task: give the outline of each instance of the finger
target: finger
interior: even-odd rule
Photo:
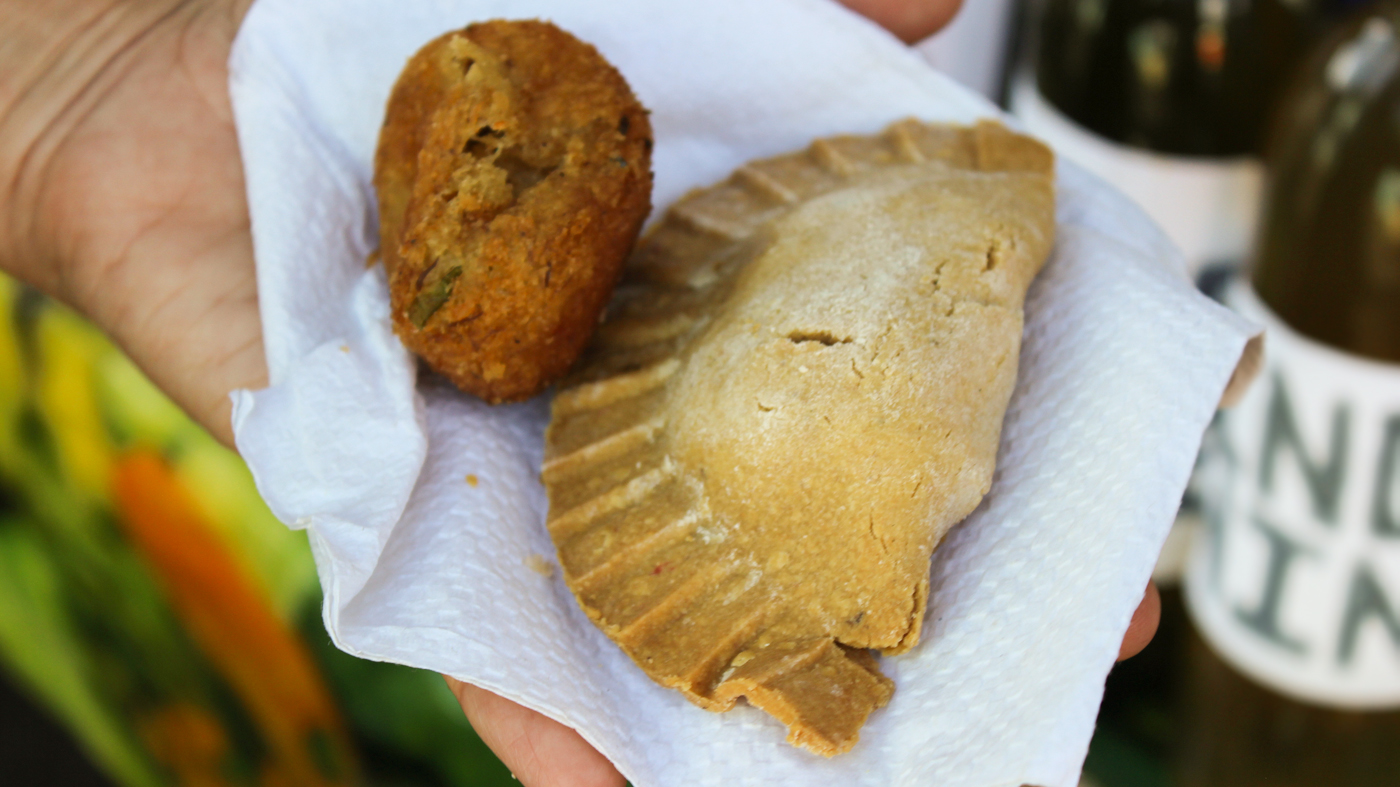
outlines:
[[[962,0],[839,0],[843,5],[881,25],[905,42],[912,44],[925,38],[945,26],[959,10]]]
[[[572,729],[539,713],[480,688],[445,676],[448,686],[457,697],[476,732],[525,787],[621,787],[626,781],[612,764]]]
[[[1142,600],[1133,615],[1121,645],[1118,657],[1119,661],[1132,657],[1145,648],[1155,634],[1160,620],[1161,605],[1159,593],[1155,583],[1149,582]]]

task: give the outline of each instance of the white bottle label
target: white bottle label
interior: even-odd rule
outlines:
[[[1023,72],[1013,80],[1010,93],[1011,109],[1030,133],[1042,139],[1062,156],[1073,161],[1114,186],[1141,206],[1184,253],[1190,274],[1195,277],[1204,266],[1215,264],[1238,264],[1246,257],[1254,240],[1262,192],[1262,166],[1248,156],[1218,159],[1159,154],[1111,142],[1078,125],[1043,98],[1030,75]]]
[[[1245,283],[1235,281],[1226,295],[1230,306],[1266,327],[1264,369],[1238,406],[1220,413],[1205,442],[1193,484],[1201,500],[1205,526],[1188,563],[1185,586],[1188,607],[1200,630],[1224,660],[1259,682],[1296,699],[1335,707],[1373,709],[1400,706],[1400,367],[1367,360],[1323,346],[1294,332],[1264,306]]]

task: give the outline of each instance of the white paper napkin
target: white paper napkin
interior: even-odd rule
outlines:
[[[1171,247],[1138,209],[1071,165],[1060,164],[1057,250],[1030,292],[1019,381],[1007,416],[996,479],[987,501],[936,551],[924,641],[908,655],[882,660],[897,689],[889,706],[873,714],[853,752],[826,760],[786,745],[782,725],[752,708],[709,714],[653,683],[585,618],[557,573],[542,575],[539,556],[553,562],[538,474],[546,401],[491,408],[430,378],[415,386],[415,365],[390,331],[384,275],[363,262],[376,244],[371,160],[385,100],[400,67],[421,44],[447,30],[487,18],[547,17],[597,47],[620,69],[653,115],[657,206],[723,176],[746,159],[797,149],[818,135],[875,131],[904,116],[964,122],[996,111],[933,71],[889,35],[827,0],[574,0],[259,0],[247,18],[232,55],[232,90],[248,185],[271,387],[234,393],[237,442],[272,510],[289,526],[308,529],[326,595],[324,619],[337,645],[354,654],[448,673],[528,705],[577,728],[637,785],[1071,785],[1076,784],[1106,676],[1176,508],[1204,429],[1253,329],[1192,290]]]

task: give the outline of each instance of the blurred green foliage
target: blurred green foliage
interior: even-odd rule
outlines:
[[[102,336],[71,312],[0,276],[0,666],[72,731],[95,763],[123,787],[190,785],[410,785],[459,787],[513,784],[510,774],[477,738],[441,678],[423,671],[357,660],[334,649],[319,620],[320,592],[306,537],[278,523],[260,500],[244,463],[198,428]],[[239,584],[207,609],[177,570],[182,561],[226,570]],[[269,700],[309,697],[286,715],[313,719],[303,739],[266,708]],[[261,670],[267,642],[303,661],[300,671]],[[200,615],[233,603],[237,616]],[[256,633],[236,630],[244,621],[265,622]],[[123,478],[145,478],[148,484],[122,487]],[[180,526],[206,531],[191,540]],[[132,499],[138,492],[161,500]],[[199,547],[203,555],[178,554]]]

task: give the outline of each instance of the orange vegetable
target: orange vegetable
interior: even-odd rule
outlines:
[[[141,732],[152,754],[168,767],[181,787],[231,787],[220,771],[229,744],[219,720],[203,708],[195,705],[180,703],[161,708],[142,721]]]
[[[170,604],[190,634],[243,703],[265,738],[271,760],[263,768],[264,784],[292,784],[310,787],[353,784],[358,781],[352,750],[333,699],[301,639],[285,625],[222,544],[166,461],[150,449],[136,449],[121,456],[115,464],[113,484],[120,520],[131,542],[145,556],[168,595]]]

